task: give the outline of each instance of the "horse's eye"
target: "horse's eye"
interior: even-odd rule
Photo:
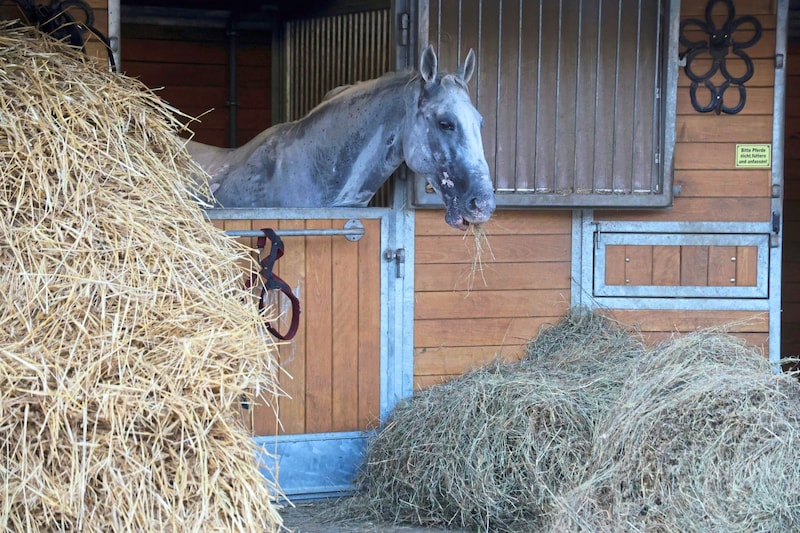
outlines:
[[[452,121],[446,120],[440,120],[438,124],[439,124],[440,129],[441,129],[445,131],[454,131],[455,129],[455,125]]]

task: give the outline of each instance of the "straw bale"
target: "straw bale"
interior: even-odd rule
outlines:
[[[181,128],[174,111],[136,80],[106,72],[70,48],[30,29],[0,24],[0,372],[0,528],[7,531],[162,531],[207,530],[276,531],[281,520],[270,502],[279,490],[261,476],[253,442],[236,410],[241,399],[261,395],[270,403],[277,393],[273,346],[263,331],[263,321],[242,285],[243,274],[254,267],[247,250],[208,223],[197,201],[208,194],[191,176],[199,174],[175,133]]]
[[[677,338],[657,348],[638,364],[627,387],[599,425],[585,481],[559,499],[553,521],[553,530],[560,531],[791,531],[800,521],[800,471],[795,467],[800,461],[800,386],[794,376],[772,373],[770,365],[760,353],[743,345],[739,339],[713,331],[705,331]]]

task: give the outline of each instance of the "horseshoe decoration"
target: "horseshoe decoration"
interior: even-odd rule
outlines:
[[[713,112],[717,113],[736,114],[744,108],[746,101],[746,90],[744,85],[754,74],[753,62],[745,50],[758,42],[763,34],[760,22],[754,16],[744,16],[736,19],[733,0],[709,0],[705,10],[705,20],[695,19],[686,19],[680,23],[680,43],[686,48],[679,57],[685,60],[684,72],[691,81],[690,90],[691,101],[695,110],[702,113]],[[721,27],[717,27],[712,16],[714,6],[719,3],[724,4],[727,10],[727,16]],[[736,31],[749,25],[754,36],[745,42],[737,42],[734,37]],[[707,35],[707,40],[690,40],[686,35],[686,29],[699,29]],[[728,61],[735,62],[741,61],[744,66],[744,73],[738,76],[730,73]],[[701,83],[710,94],[709,103],[704,105],[699,102],[697,94]],[[734,106],[726,103],[726,93],[730,88],[739,94]],[[697,64],[710,60],[710,66],[703,72],[697,72]],[[712,79],[719,72],[725,80],[717,86]],[[702,62],[695,63],[698,58]]]

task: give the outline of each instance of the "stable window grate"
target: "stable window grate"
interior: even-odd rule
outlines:
[[[675,84],[677,77],[677,31],[679,2],[666,0],[565,0],[551,1],[511,0],[433,0],[421,11],[420,24],[423,39],[436,47],[442,65],[457,65],[471,47],[477,51],[478,71],[470,84],[474,99],[484,118],[484,144],[500,206],[511,207],[666,207],[672,203],[672,147],[674,143]],[[426,191],[422,178],[415,181],[415,204],[437,206],[435,195]]]

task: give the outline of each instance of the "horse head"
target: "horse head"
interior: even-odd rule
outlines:
[[[484,153],[481,135],[482,118],[470,99],[467,84],[475,69],[475,53],[470,50],[463,64],[456,73],[439,73],[435,51],[428,45],[421,57],[419,75],[413,78],[411,83],[418,85],[406,99],[406,124],[403,147],[406,164],[412,171],[423,176],[442,199],[446,208],[445,220],[450,226],[464,230],[470,225],[486,222],[496,208],[496,202],[493,187]]]

